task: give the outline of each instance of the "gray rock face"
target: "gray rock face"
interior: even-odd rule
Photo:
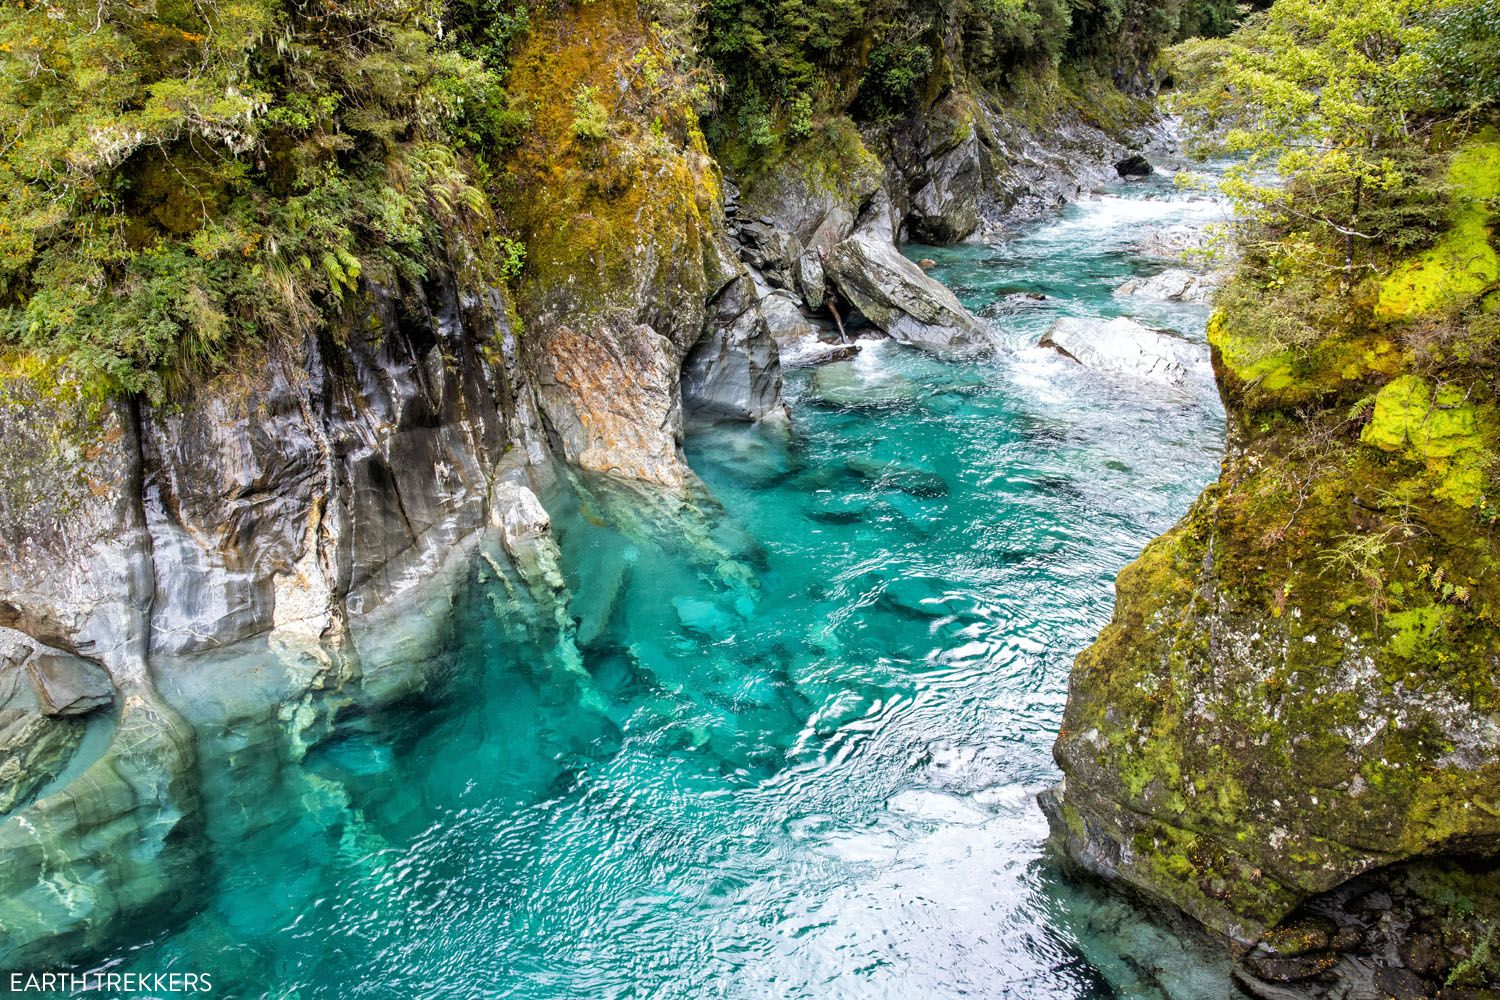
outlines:
[[[141,469],[137,419],[131,406],[113,400],[94,413],[81,387],[67,383],[44,385],[22,375],[0,376],[0,441],[8,457],[0,472],[0,625],[16,628],[41,643],[94,659],[105,665],[118,684],[145,679],[145,611],[152,598],[150,547],[140,500]]]
[[[874,324],[895,340],[924,348],[964,351],[987,348],[992,344],[981,323],[960,304],[956,296],[899,253],[892,243],[866,227],[838,245],[828,257],[827,271],[841,293]]]
[[[171,655],[226,645],[275,628],[314,637],[337,633],[347,616],[368,613],[429,572],[453,544],[481,526],[491,471],[508,443],[528,436],[504,373],[480,353],[480,346],[503,336],[494,312],[477,303],[465,313],[452,290],[440,286],[375,297],[369,321],[338,349],[313,337],[287,352],[275,348],[257,385],[227,376],[200,388],[190,405],[146,414],[144,433],[146,517],[152,538],[157,595],[152,611],[152,653]]]
[[[817,250],[807,250],[799,257],[795,266],[795,272],[797,288],[806,304],[814,310],[823,307],[826,291],[826,278],[822,262],[822,256]]]
[[[987,152],[980,142],[976,125],[971,121],[961,132],[961,138],[953,147],[927,159],[927,180],[913,194],[906,222],[909,235],[917,241],[942,245],[959,242],[974,233],[981,223],[981,200],[988,171],[986,160]]]
[[[795,260],[807,253],[827,252],[853,232],[863,210],[883,187],[883,171],[879,161],[859,147],[854,156],[843,156],[812,147],[796,151],[744,193],[739,217],[768,220],[767,224],[790,238]],[[841,158],[833,168],[823,161],[830,154]]]
[[[1173,385],[1186,381],[1192,366],[1204,361],[1204,351],[1200,346],[1149,329],[1131,320],[1123,318],[1104,320],[1066,317],[1057,320],[1037,346],[1051,348],[1090,369]]]
[[[27,662],[26,666],[42,712],[49,716],[68,716],[83,715],[114,703],[114,690],[106,673],[95,664],[59,651],[37,651]]]
[[[394,605],[456,558],[462,567],[487,520],[487,499],[499,464],[543,461],[546,451],[499,301],[432,286],[391,297],[372,292],[370,312],[341,336],[271,350],[263,373],[204,382],[181,405],[154,410],[115,403],[93,413],[76,387],[38,384],[21,375],[0,379],[0,441],[17,460],[0,483],[0,622],[20,630],[33,649],[19,675],[36,688],[18,693],[16,656],[7,654],[0,738],[0,814],[0,879],[0,968],[57,958],[107,940],[117,919],[192,905],[204,818],[193,730],[156,691],[152,668],[189,653],[251,678],[281,655],[309,662],[308,686],[334,692],[357,676],[380,692],[400,691],[407,682],[386,683],[408,666],[398,651],[389,670],[355,648],[351,627]],[[116,702],[121,707],[113,735],[95,760],[77,760],[84,723],[69,716]],[[263,645],[251,664],[232,660],[252,640]]]
[[[1214,273],[1203,274],[1183,269],[1173,268],[1148,277],[1131,279],[1114,290],[1116,295],[1199,304],[1209,302],[1223,282],[1222,275]]]
[[[785,353],[789,346],[817,333],[817,328],[809,321],[790,294],[774,290],[760,299],[760,309],[782,356],[783,365],[787,364]]]
[[[682,402],[690,415],[753,421],[781,413],[781,379],[777,345],[765,306],[772,300],[787,306],[799,321],[801,316],[787,296],[774,294],[759,299],[749,274],[740,275],[725,286],[711,306],[708,331],[683,361],[681,377]],[[776,313],[777,322],[785,324],[789,318],[783,313]]]
[[[881,153],[892,167],[891,196],[906,233],[914,240],[944,244],[999,234],[1012,223],[1036,218],[1117,178],[1113,164],[1126,153],[1121,144],[1073,115],[1062,115],[1039,132],[987,96],[955,87],[931,108],[898,127]]]

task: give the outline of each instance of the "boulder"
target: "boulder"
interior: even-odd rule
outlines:
[[[1187,379],[1190,368],[1203,357],[1202,349],[1182,339],[1151,330],[1129,319],[1119,318],[1109,320],[1066,317],[1057,320],[1039,342],[1038,346],[1050,348],[1090,369],[1175,385],[1180,384]]]
[[[797,286],[808,306],[813,309],[821,308],[824,302],[826,291],[826,279],[821,253],[816,250],[808,250],[799,257],[794,268]]]
[[[1155,171],[1152,166],[1143,155],[1131,154],[1116,162],[1115,169],[1119,176],[1123,178],[1137,178],[1149,176]]]
[[[1140,255],[1156,259],[1178,261],[1190,255],[1204,255],[1210,250],[1211,234],[1201,225],[1184,225],[1166,227],[1154,230],[1137,242],[1133,249]]]
[[[776,228],[767,221],[757,220],[732,223],[728,233],[736,242],[741,260],[765,276],[766,280],[777,288],[792,289],[795,281],[794,266],[798,260],[795,241],[786,233]]]
[[[760,309],[772,337],[783,352],[791,344],[816,335],[817,329],[789,294],[778,291],[774,291],[760,299]]]
[[[49,716],[64,716],[81,715],[112,705],[114,698],[114,689],[107,675],[100,667],[81,658],[57,651],[39,651],[27,660],[27,670],[43,713]]]
[[[993,346],[981,323],[959,301],[951,291],[924,273],[916,264],[904,257],[890,240],[867,226],[839,244],[827,258],[827,272],[838,289],[869,321],[897,341],[928,349],[973,350]]]
[[[1115,289],[1116,295],[1199,304],[1209,302],[1222,283],[1222,277],[1216,274],[1204,274],[1178,268],[1173,268],[1148,277],[1130,279]]]
[[[813,397],[826,405],[855,409],[870,409],[900,406],[915,401],[923,392],[915,382],[901,374],[867,363],[863,356],[852,360],[835,362],[819,367],[812,377],[811,390]]]

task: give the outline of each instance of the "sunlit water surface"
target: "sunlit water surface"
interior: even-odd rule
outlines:
[[[1057,315],[1130,315],[1201,341],[1206,309],[1112,297],[1124,278],[1161,268],[1127,249],[1154,226],[1211,219],[1220,209],[1158,181],[1080,203],[1005,247],[911,248],[1014,348],[990,360],[948,363],[888,343],[868,345],[852,369],[788,374],[793,437],[742,427],[698,428],[688,439],[689,460],[728,512],[683,525],[650,515],[629,526],[594,487],[561,487],[546,500],[556,522],[592,692],[556,679],[577,669],[552,651],[516,645],[493,612],[483,565],[461,612],[463,645],[450,681],[433,704],[390,711],[311,753],[277,798],[239,804],[265,822],[213,846],[206,906],[188,921],[142,942],[124,936],[113,968],[213,971],[218,996],[319,997],[1226,997],[1230,987],[1214,957],[1108,893],[1065,882],[1044,853],[1046,825],[1033,797],[1059,777],[1049,751],[1064,705],[1070,661],[1110,618],[1114,574],[1181,515],[1218,468],[1223,418],[1206,367],[1181,391],[1101,377],[1031,345]],[[207,759],[220,810],[233,801],[236,762]]]

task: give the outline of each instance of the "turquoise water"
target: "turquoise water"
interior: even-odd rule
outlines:
[[[299,762],[265,764],[221,734],[205,740],[212,846],[202,902],[186,920],[124,934],[108,968],[212,972],[218,996],[291,997],[1224,997],[1228,978],[1214,956],[1125,901],[1062,878],[1044,854],[1045,824],[1033,796],[1058,778],[1049,750],[1064,704],[1070,660],[1110,618],[1114,573],[1179,516],[1218,469],[1223,418],[1206,369],[1180,391],[1110,380],[1029,345],[1057,314],[1134,315],[1201,340],[1204,309],[1113,299],[1110,288],[1154,267],[1125,249],[1150,226],[1210,217],[1218,210],[1158,184],[1075,206],[1004,248],[913,249],[1015,348],[986,361],[944,362],[889,343],[872,344],[849,366],[788,376],[794,433],[725,426],[694,429],[687,455],[713,496],[684,509],[596,481],[563,481],[549,497],[577,621],[576,643],[533,642],[495,613],[501,584],[481,561],[459,612],[458,645],[442,684],[419,703],[354,718]]]

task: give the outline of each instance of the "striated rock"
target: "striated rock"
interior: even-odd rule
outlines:
[[[722,290],[712,304],[707,333],[688,354],[681,367],[681,389],[683,405],[688,414],[750,421],[781,413],[778,336],[808,325],[788,296],[776,292],[759,299],[754,284],[748,274],[737,277]]]
[[[872,228],[863,228],[837,246],[826,261],[827,273],[842,294],[871,322],[894,340],[929,349],[971,350],[989,348],[993,344],[982,325],[958,300],[955,295],[902,255],[890,241]]]
[[[103,663],[118,685],[145,680],[146,611],[153,597],[150,550],[140,499],[141,465],[137,418],[130,404],[112,400],[95,409],[82,387],[56,372],[37,375],[0,372],[0,441],[8,455],[0,475],[0,625],[16,628],[38,642]]]
[[[1185,382],[1192,366],[1205,359],[1202,349],[1182,339],[1154,331],[1126,318],[1106,320],[1065,317],[1057,320],[1037,345],[1052,349],[1090,369],[1175,385]]]
[[[158,919],[186,911],[196,903],[203,844],[197,833],[202,821],[193,734],[178,714],[147,687],[135,686],[123,691],[120,721],[105,753],[60,789],[6,817],[0,829],[0,968],[23,968],[58,962],[59,956],[87,952],[117,938],[117,921],[127,917]]]
[[[198,383],[176,405],[156,409],[112,402],[98,408],[64,378],[14,374],[0,380],[0,440],[15,459],[0,480],[0,620],[24,632],[26,645],[46,644],[26,662],[38,690],[23,703],[8,695],[0,724],[0,805],[9,812],[0,830],[0,967],[54,961],[112,938],[118,920],[163,917],[196,904],[203,810],[194,732],[157,692],[153,676],[171,658],[192,652],[211,661],[210,677],[256,678],[284,657],[304,664],[301,691],[325,691],[336,713],[340,692],[357,682],[378,698],[409,692],[416,648],[391,648],[389,658],[354,654],[351,627],[394,605],[425,579],[452,587],[443,565],[466,567],[485,517],[491,478],[502,456],[523,467],[545,457],[531,392],[516,376],[516,344],[496,292],[463,296],[438,281],[390,297],[370,288],[365,311],[337,338],[276,342],[257,375],[226,374]],[[115,726],[95,759],[79,759],[85,728]],[[307,728],[317,716],[297,708],[293,743],[302,751],[322,736]],[[118,721],[42,715],[85,711],[118,702]],[[255,710],[275,717],[279,703],[259,701]]]
[[[1216,273],[1205,274],[1173,268],[1148,277],[1130,279],[1116,288],[1114,294],[1122,296],[1134,296],[1165,301],[1174,301],[1190,303],[1208,303],[1223,282],[1223,275]]]
[[[311,337],[292,348],[274,347],[259,378],[224,375],[195,389],[188,405],[147,412],[144,420],[145,506],[158,591],[152,607],[152,653],[171,655],[225,645],[275,628],[313,638],[339,632],[347,616],[368,613],[432,570],[454,544],[482,526],[490,475],[508,443],[540,434],[524,425],[525,405],[511,401],[520,393],[479,345],[506,336],[503,302],[478,299],[462,306],[454,289],[437,284],[390,295],[374,290],[365,321],[347,333],[338,349]]]
[[[0,814],[6,813],[29,800],[43,787],[58,776],[76,751],[83,732],[81,721],[73,718],[50,718],[44,713],[26,666],[33,657],[34,643],[14,630],[0,628]]]

